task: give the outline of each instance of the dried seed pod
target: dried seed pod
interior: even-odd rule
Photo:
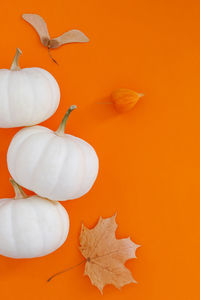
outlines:
[[[141,97],[145,95],[144,94],[138,93],[130,89],[126,89],[123,88],[116,90],[111,94],[111,99],[113,103],[115,108],[118,112],[123,113],[128,111],[132,109]]]
[[[78,30],[71,30],[55,38],[51,39],[48,30],[47,25],[43,18],[40,16],[36,14],[23,14],[22,16],[24,20],[31,24],[38,34],[43,45],[48,48],[48,50],[57,48],[65,44],[72,43],[81,43],[88,42],[89,40],[87,36],[85,34]],[[49,51],[49,54],[52,60],[56,63],[57,63],[52,57]]]

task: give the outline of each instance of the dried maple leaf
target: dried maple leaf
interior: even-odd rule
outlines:
[[[47,25],[43,18],[40,16],[36,14],[23,14],[22,16],[24,20],[31,24],[38,34],[40,38],[42,44],[49,49],[52,49],[57,48],[63,45],[63,44],[74,43],[81,43],[88,42],[89,40],[87,36],[85,34],[78,30],[73,29],[55,38],[51,39],[48,30]],[[50,56],[54,62],[56,62],[51,56],[49,52]]]
[[[113,284],[115,287],[120,288],[125,285],[134,282],[136,282],[133,278],[130,270],[126,268],[124,264],[128,259],[135,258],[135,251],[139,246],[132,242],[130,238],[120,239],[116,239],[115,233],[117,226],[115,219],[116,215],[112,216],[112,217],[104,219],[101,216],[97,224],[93,229],[89,229],[83,225],[82,226],[80,237],[80,250],[82,254],[86,259],[85,272],[84,274],[89,276],[91,283],[97,287],[102,293],[103,289],[106,284]]]

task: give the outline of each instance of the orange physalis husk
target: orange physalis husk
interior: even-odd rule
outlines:
[[[89,41],[88,37],[85,34],[78,30],[73,29],[73,30],[68,31],[61,35],[55,38],[51,39],[48,30],[47,25],[43,18],[40,16],[36,14],[23,14],[22,16],[24,20],[31,24],[38,34],[40,38],[40,40],[43,45],[44,46],[48,48],[48,50],[57,48],[63,45],[63,44],[74,43],[84,43]],[[49,54],[52,60],[56,63],[56,62],[51,56],[50,51]]]
[[[145,95],[144,94],[138,93],[130,89],[126,89],[122,88],[117,90],[116,90],[111,94],[111,98],[115,108],[118,112],[123,113],[128,111],[132,109],[141,97]]]

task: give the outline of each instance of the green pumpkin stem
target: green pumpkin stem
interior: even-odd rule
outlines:
[[[75,105],[71,105],[73,106],[70,106],[61,122],[59,127],[57,131],[56,132],[57,134],[62,135],[65,133],[66,125],[67,119],[68,121],[69,116],[73,110],[77,108],[77,106]]]
[[[15,179],[10,178],[10,181],[14,189],[15,193],[15,199],[20,199],[27,198],[27,195],[26,194],[21,187],[21,186],[18,185],[14,180]]]
[[[17,47],[16,53],[11,66],[10,70],[15,71],[19,71],[20,69],[19,64],[19,60],[20,56],[22,53],[22,51],[18,48]]]

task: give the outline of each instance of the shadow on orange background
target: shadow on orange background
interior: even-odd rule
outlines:
[[[77,263],[82,260],[78,247],[78,237],[82,221],[88,226],[93,226],[100,215],[107,218],[117,211],[118,237],[126,237],[130,235],[134,242],[143,246],[137,252],[138,259],[127,263],[138,283],[126,286],[119,291],[109,285],[104,291],[104,299],[167,300],[199,300],[199,268],[200,232],[199,213],[200,209],[199,194],[200,147],[199,138],[200,93],[199,84],[200,54],[199,32],[200,28],[199,12],[200,6],[196,0],[182,2],[178,0],[173,1],[91,0],[55,1],[19,0],[15,2],[2,1],[0,15],[1,33],[1,47],[0,64],[1,68],[9,68],[17,46],[23,51],[21,67],[39,66],[51,72],[59,82],[62,96],[59,108],[55,115],[43,124],[53,129],[57,128],[62,117],[69,105],[77,104],[79,108],[69,119],[67,131],[84,139],[94,146],[100,159],[100,173],[92,190],[83,198],[63,203],[70,216],[71,226],[67,242],[56,252],[43,258],[28,260],[16,260],[0,257],[0,286],[2,299],[49,299],[102,299],[99,291],[91,285],[88,278],[83,276],[84,265],[64,274],[47,284],[46,279],[53,273]],[[60,65],[55,65],[49,58],[46,49],[42,46],[36,33],[21,17],[22,13],[39,13],[47,21],[50,32],[54,37],[69,29],[78,28],[90,37],[91,43],[67,45],[51,52]],[[131,88],[145,95],[132,112],[120,115],[114,111],[111,105],[98,103],[107,99],[113,90],[120,87]],[[14,134],[19,129],[0,129],[0,160],[1,198],[13,196],[6,163],[7,148]]]

